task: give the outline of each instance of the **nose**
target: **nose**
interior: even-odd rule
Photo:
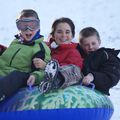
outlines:
[[[67,40],[68,38],[67,34],[66,33],[62,33],[61,39],[62,37],[63,40]]]
[[[93,45],[91,43],[89,46],[89,49],[92,49],[93,47]]]
[[[66,37],[66,33],[64,31],[62,34],[62,37]]]

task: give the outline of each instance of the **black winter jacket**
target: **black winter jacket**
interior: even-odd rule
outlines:
[[[93,83],[95,84],[95,88],[100,91],[104,93],[105,94],[109,95],[109,89],[117,84],[120,79],[120,60],[117,56],[120,51],[120,50],[116,50],[107,48],[101,48],[96,51],[92,52],[88,55],[86,57],[84,56],[85,59],[84,60],[83,74],[86,75],[89,73],[92,73],[94,77],[94,79]],[[83,53],[81,49],[80,46],[78,47],[77,48],[81,54],[81,51],[82,53],[83,55]]]

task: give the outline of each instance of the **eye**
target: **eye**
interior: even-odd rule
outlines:
[[[87,44],[85,44],[85,47],[89,47],[89,45]]]
[[[58,33],[62,33],[62,31],[60,30],[55,31]]]
[[[93,41],[92,45],[96,45],[95,41],[94,43]]]
[[[72,31],[68,30],[67,29],[66,34],[70,34],[71,32]]]

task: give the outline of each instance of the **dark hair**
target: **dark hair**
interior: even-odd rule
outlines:
[[[23,9],[20,13],[18,20],[19,19],[23,17],[34,17],[39,20],[39,18],[37,12],[31,9]]]
[[[72,20],[68,18],[63,17],[58,19],[57,19],[53,22],[52,27],[51,33],[50,33],[53,37],[58,24],[61,23],[65,23],[69,24],[70,27],[72,32],[72,36],[74,37],[75,33],[75,26]]]
[[[98,41],[100,41],[100,36],[98,32],[95,28],[91,27],[87,27],[83,29],[82,29],[79,34],[79,41],[80,43],[84,40],[82,39],[95,35],[97,36]]]

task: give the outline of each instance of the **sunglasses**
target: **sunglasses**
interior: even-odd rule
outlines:
[[[17,18],[16,23],[18,30],[25,31],[28,29],[32,31],[36,30],[36,29],[40,28],[40,20],[36,19],[24,18],[22,19],[18,19]]]

